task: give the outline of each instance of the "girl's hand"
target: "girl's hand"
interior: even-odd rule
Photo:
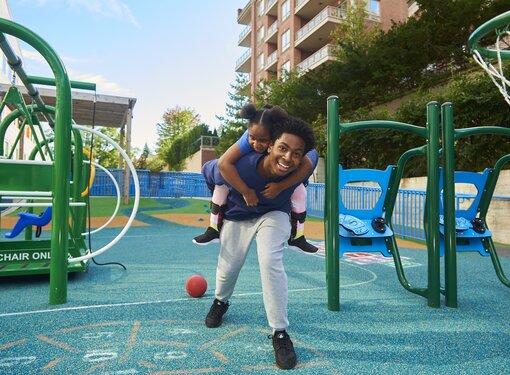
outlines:
[[[268,183],[265,187],[265,188],[261,193],[265,198],[272,199],[276,198],[280,193],[282,190],[279,184],[277,183]]]
[[[243,197],[248,207],[257,205],[259,201],[256,192],[252,189],[248,189],[244,195],[243,193]]]

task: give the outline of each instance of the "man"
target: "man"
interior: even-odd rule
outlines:
[[[291,230],[289,215],[290,211],[290,196],[299,183],[283,191],[274,199],[264,198],[260,193],[268,183],[279,181],[296,169],[300,164],[305,154],[314,148],[315,141],[313,133],[306,123],[296,118],[291,117],[276,126],[272,131],[272,141],[265,155],[253,152],[242,157],[236,164],[237,171],[246,184],[260,196],[257,206],[247,206],[242,194],[231,188],[224,215],[225,220],[221,234],[221,247],[217,266],[215,299],[205,320],[206,326],[210,328],[219,327],[230,304],[229,300],[232,295],[240,271],[255,236],[257,240],[257,250],[261,274],[264,304],[269,325],[273,330],[272,339],[277,367],[284,369],[291,369],[296,365],[297,359],[292,342],[287,332],[289,322],[287,315],[288,296],[287,277],[283,264],[283,251]],[[209,187],[225,183],[217,166],[217,161],[210,161],[204,165],[202,171]],[[310,158],[315,168],[318,156],[316,152]]]

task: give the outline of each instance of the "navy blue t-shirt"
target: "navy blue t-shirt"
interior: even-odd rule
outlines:
[[[259,217],[268,212],[273,211],[277,211],[290,212],[290,198],[295,189],[300,183],[298,183],[283,191],[275,199],[270,199],[263,197],[260,193],[268,183],[282,181],[286,176],[275,178],[263,178],[258,174],[257,167],[267,154],[262,154],[254,152],[250,152],[239,159],[236,163],[236,168],[241,178],[247,186],[256,191],[259,202],[257,206],[252,207],[248,207],[242,195],[228,184],[222,176],[217,165],[218,160],[213,160],[206,162],[202,168],[202,173],[210,190],[214,190],[214,185],[227,185],[230,189],[230,193],[228,197],[225,211],[225,218],[229,220],[236,221],[247,220]],[[314,167],[318,164],[318,153],[315,151],[307,154]],[[313,168],[306,179],[311,175]]]

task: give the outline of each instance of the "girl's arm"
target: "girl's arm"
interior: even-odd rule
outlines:
[[[275,182],[267,184],[265,188],[261,193],[265,198],[272,199],[276,197],[279,193],[286,189],[303,181],[313,170],[314,166],[311,160],[305,155],[297,169],[288,176],[279,182]]]
[[[242,155],[241,151],[238,145],[235,143],[228,148],[226,152],[222,155],[218,161],[218,166],[221,174],[225,180],[235,189],[242,194],[246,202],[247,206],[256,206],[258,203],[258,198],[255,191],[247,186],[238,173],[235,164]]]

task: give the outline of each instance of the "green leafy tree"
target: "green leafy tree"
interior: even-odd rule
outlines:
[[[138,169],[143,170],[148,169],[147,166],[147,160],[150,154],[150,150],[147,144],[145,142],[143,150],[139,158],[134,161],[134,165],[135,169]]]
[[[163,155],[168,153],[168,149],[175,139],[179,137],[200,124],[200,117],[194,110],[187,108],[183,109],[178,106],[168,110],[163,114],[162,121],[156,125],[158,137],[157,148],[158,146],[157,153],[164,161]]]
[[[164,160],[168,166],[169,170],[178,171],[184,170],[186,158],[192,155],[200,149],[201,143],[201,136],[213,136],[213,134],[204,123],[189,130],[173,140],[171,144],[163,155],[162,160]]]
[[[230,146],[236,142],[246,129],[247,124],[245,120],[239,118],[239,114],[243,106],[249,103],[249,90],[247,78],[239,73],[236,77],[235,83],[231,85],[232,91],[228,92],[229,101],[226,105],[226,116],[216,116],[221,123],[218,130],[220,137],[219,145],[216,148],[216,154],[219,158]]]
[[[93,136],[89,133],[82,133],[83,144],[85,148],[90,149],[91,142],[93,146],[93,160],[105,168],[118,168],[119,162],[119,153],[115,148],[115,147],[108,142],[97,136]],[[105,135],[117,143],[119,143],[120,135],[120,129],[108,127],[96,127],[96,130]]]

